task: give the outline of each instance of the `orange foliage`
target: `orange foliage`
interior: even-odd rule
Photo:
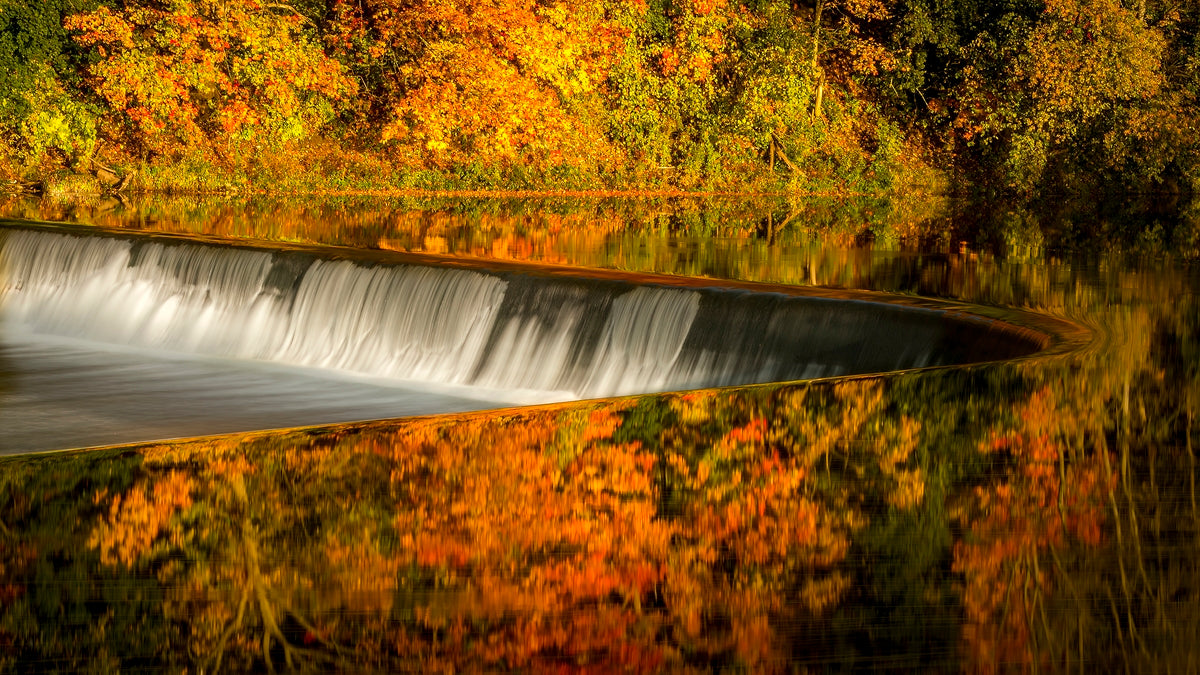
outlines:
[[[1025,408],[1017,412],[1018,428],[1006,435],[995,437],[982,448],[984,452],[1011,459],[1012,465],[1004,479],[992,485],[976,488],[970,508],[969,536],[955,545],[953,570],[965,576],[963,595],[967,621],[963,632],[968,660],[979,669],[990,669],[1000,662],[1032,664],[1035,658],[1030,639],[1030,625],[1040,597],[1049,594],[1053,585],[1052,565],[1040,555],[1047,550],[1065,547],[1071,539],[1092,547],[1100,544],[1105,516],[1102,499],[1114,488],[1116,477],[1098,455],[1066,464],[1062,447],[1051,434],[1061,409],[1051,389],[1043,389],[1032,396]]]
[[[81,45],[95,47],[102,60],[90,67],[91,85],[96,94],[127,120],[134,138],[150,151],[167,152],[217,141],[261,139],[290,140],[303,137],[332,117],[332,103],[354,95],[356,87],[338,62],[328,58],[305,33],[301,17],[259,0],[190,0],[171,4],[169,9],[161,9],[152,3],[129,2],[116,14],[104,5],[92,12],[68,17],[64,25]]]
[[[384,125],[380,139],[396,146],[398,155],[415,163],[442,167],[474,160],[502,164],[558,164],[587,157],[602,163],[616,161],[617,155],[598,130],[590,128],[570,108],[572,101],[595,91],[620,40],[621,33],[597,8],[558,2],[475,0],[452,4],[427,0],[372,0],[371,2],[334,2],[330,40],[337,50],[380,78],[385,96],[376,104]]]
[[[109,565],[122,564],[131,568],[144,556],[153,550],[156,538],[178,514],[192,506],[192,480],[180,471],[170,471],[148,486],[140,484],[124,495],[115,495],[109,504],[108,517],[93,532],[89,540],[89,546],[100,550],[102,563]],[[103,500],[104,495],[97,494],[97,501]]]
[[[737,399],[704,392],[671,396],[660,409],[680,419],[648,450],[645,442],[620,439],[633,401],[571,405],[512,413],[409,421],[399,426],[311,435],[239,436],[147,448],[148,477],[125,494],[110,498],[109,516],[93,529],[92,540],[107,564],[132,565],[150,553],[197,546],[202,554],[166,558],[159,577],[180,582],[168,599],[167,615],[190,618],[192,649],[196,654],[231,653],[229,663],[254,668],[257,639],[244,633],[258,625],[267,633],[287,615],[303,622],[306,609],[355,618],[350,629],[316,619],[304,625],[309,642],[370,639],[364,646],[426,670],[496,668],[606,672],[688,671],[690,662],[724,658],[756,672],[783,671],[790,657],[788,628],[831,611],[853,584],[853,573],[842,568],[853,534],[868,520],[844,491],[851,480],[888,492],[903,488],[887,476],[906,464],[916,426],[887,422],[878,382],[831,387],[820,402],[807,398],[803,389],[783,390],[768,416]],[[829,452],[840,452],[854,468],[834,491],[813,480]],[[195,495],[203,495],[203,518],[180,518]],[[289,551],[297,537],[311,543],[300,557]],[[218,595],[196,593],[206,587],[222,588]]]
[[[851,577],[836,568],[849,549],[849,534],[866,521],[814,492],[808,478],[821,455],[786,451],[794,419],[743,414],[709,391],[671,397],[672,407],[681,413],[685,436],[669,442],[684,453],[650,454],[638,443],[613,441],[628,402],[573,411],[526,412],[519,424],[476,417],[450,424],[440,421],[412,422],[384,441],[369,435],[357,441],[353,453],[368,452],[389,461],[401,566],[417,565],[445,599],[417,603],[416,625],[394,634],[394,647],[402,653],[420,654],[425,667],[462,667],[469,662],[541,670],[569,665],[602,671],[617,667],[643,671],[684,668],[683,654],[705,659],[729,653],[748,668],[767,671],[781,669],[787,658],[786,642],[778,635],[777,616],[828,611],[851,586]],[[882,410],[877,384],[842,387],[832,429],[812,428],[813,433],[861,438],[867,421]],[[680,511],[662,512],[663,488],[677,483],[686,490]],[[878,464],[896,439],[886,434],[868,444],[867,462]],[[705,446],[703,434],[715,420],[727,430],[716,444]],[[810,416],[803,397],[790,398],[799,417]],[[904,458],[913,445],[901,434]],[[712,623],[719,616],[728,616],[728,624]]]
[[[589,425],[565,466],[549,448],[556,434],[553,416],[514,426],[478,420],[453,427],[449,438],[440,438],[422,424],[396,437],[389,458],[401,469],[392,473],[393,490],[400,496],[395,523],[403,560],[434,570],[439,583],[459,590],[457,602],[421,608],[417,616],[421,626],[446,629],[451,643],[441,646],[450,653],[470,654],[477,638],[459,622],[511,618],[478,647],[478,659],[524,667],[544,661],[547,654],[560,654],[570,662],[588,658],[628,659],[651,670],[661,662],[653,643],[641,645],[628,627],[643,620],[635,608],[662,583],[672,525],[655,517],[651,476],[656,460],[633,444],[606,443],[619,420],[609,410],[594,410],[587,416],[596,426]],[[620,605],[603,610],[604,617],[577,609],[599,603],[602,609],[612,596],[623,598]],[[494,452],[472,453],[466,448],[495,448]]]

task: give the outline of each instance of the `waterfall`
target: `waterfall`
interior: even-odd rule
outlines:
[[[382,266],[210,245],[10,230],[0,249],[0,319],[8,330],[192,354],[263,361],[348,372],[378,378],[478,386],[494,390],[542,391],[550,398],[609,395],[671,386],[664,369],[679,352],[698,301],[695,292],[644,288],[594,294],[581,286],[539,285],[482,272],[421,266]],[[600,359],[591,360],[598,342]]]
[[[0,324],[5,330],[171,352],[317,368],[375,378],[534,393],[533,400],[592,397],[781,380],[932,365],[946,361],[946,320],[936,313],[871,303],[806,299],[778,294],[677,288],[416,265],[391,265],[324,259],[308,252],[274,251],[147,238],[66,234],[32,229],[0,230]]]

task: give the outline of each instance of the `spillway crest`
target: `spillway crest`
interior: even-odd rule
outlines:
[[[951,319],[940,312],[870,303],[715,289],[696,289],[416,265],[391,265],[324,258],[307,251],[269,251],[153,238],[75,235],[32,229],[0,230],[0,323],[6,330],[205,356],[270,362],[391,379],[543,393],[549,398],[593,397],[882,371],[976,360],[1025,354],[1036,348],[978,322]]]

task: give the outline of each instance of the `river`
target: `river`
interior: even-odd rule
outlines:
[[[948,201],[621,198],[513,200],[344,197],[318,201],[258,198],[67,202],[8,201],[0,216],[87,222],[108,229],[299,250],[334,245],[470,268],[536,266],[538,274],[631,279],[685,287],[760,284],[828,295],[881,294],[911,305],[951,304],[1054,335],[1046,351],[1006,360],[878,375],[694,389],[663,374],[657,393],[334,426],[295,428],[0,460],[0,664],[21,671],[303,667],[348,670],[844,670],[1194,670],[1200,635],[1200,516],[1195,495],[1200,311],[1196,301],[1200,211],[1193,205],[1089,201],[1020,208]],[[69,397],[37,424],[69,427],[93,412]],[[2,352],[9,381],[46,341],[32,338]],[[145,366],[144,350],[124,348],[111,362],[120,374]],[[245,369],[234,367],[206,391],[244,389]],[[882,322],[875,332],[900,345],[910,339]],[[346,399],[352,407],[380,402],[358,389]],[[528,366],[503,370],[491,384],[508,383]],[[603,379],[589,371],[575,380],[583,388]],[[79,347],[72,342],[54,345],[55,359]]]

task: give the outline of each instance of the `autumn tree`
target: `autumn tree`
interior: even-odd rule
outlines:
[[[5,84],[0,90],[0,127],[4,132],[0,142],[0,157],[8,150],[21,163],[36,164],[46,159],[72,161],[91,154],[97,140],[98,107],[79,95],[79,70],[91,60],[88,51],[73,42],[63,26],[64,19],[79,12],[95,10],[102,3],[95,0],[57,0],[33,3],[3,0],[0,5],[0,68]]]
[[[875,113],[866,89],[857,84],[860,74],[887,66],[887,57],[866,28],[888,15],[882,5],[873,2],[819,3],[813,8],[790,2],[738,2],[714,0],[693,2],[630,4],[618,17],[630,30],[624,54],[608,79],[613,136],[662,173],[680,182],[699,179],[717,184],[736,175],[774,175],[773,180],[813,186],[820,181],[861,185],[888,180],[876,171],[896,159],[898,137]]]
[[[311,135],[335,116],[335,105],[356,93],[356,85],[338,62],[326,56],[311,33],[311,21],[286,5],[247,0],[228,2],[175,0],[163,6],[150,2],[131,2],[116,10],[105,7],[69,17],[64,24],[76,34],[77,43],[94,49],[101,59],[88,69],[88,86],[115,114],[113,133],[153,153],[166,153],[192,148],[223,150],[229,142],[257,140],[292,141]]]
[[[620,30],[607,19],[599,2],[582,3],[480,0],[449,4],[427,0],[376,0],[353,2],[333,1],[327,42],[365,83],[369,107],[365,121],[381,125],[378,139],[400,158],[415,166],[447,167],[465,164],[544,167],[575,163],[601,169],[620,159],[594,125],[594,93],[620,40]]]
[[[1134,12],[1115,0],[1064,1],[1048,2],[1041,14],[1032,19],[1008,18],[1013,24],[1008,34],[997,38],[979,38],[966,51],[982,63],[1000,58],[1001,78],[993,79],[984,69],[969,65],[962,71],[961,108],[956,124],[967,140],[1000,144],[1006,173],[1019,185],[1029,186],[1040,180],[1047,168],[1061,162],[1060,156],[1077,152],[1073,147],[1127,126],[1130,114],[1149,103],[1163,87],[1160,69],[1163,47],[1162,35]]]
[[[910,0],[894,10],[897,22],[885,44],[901,66],[878,83],[880,93],[899,115],[945,146],[957,162],[959,180],[1024,191],[1073,189],[1102,184],[1139,187],[1190,184],[1197,145],[1185,122],[1195,109],[1194,40],[1197,10],[1193,5],[1155,2],[1125,3],[1107,0],[1017,0],[1001,3],[958,2],[949,4]]]

